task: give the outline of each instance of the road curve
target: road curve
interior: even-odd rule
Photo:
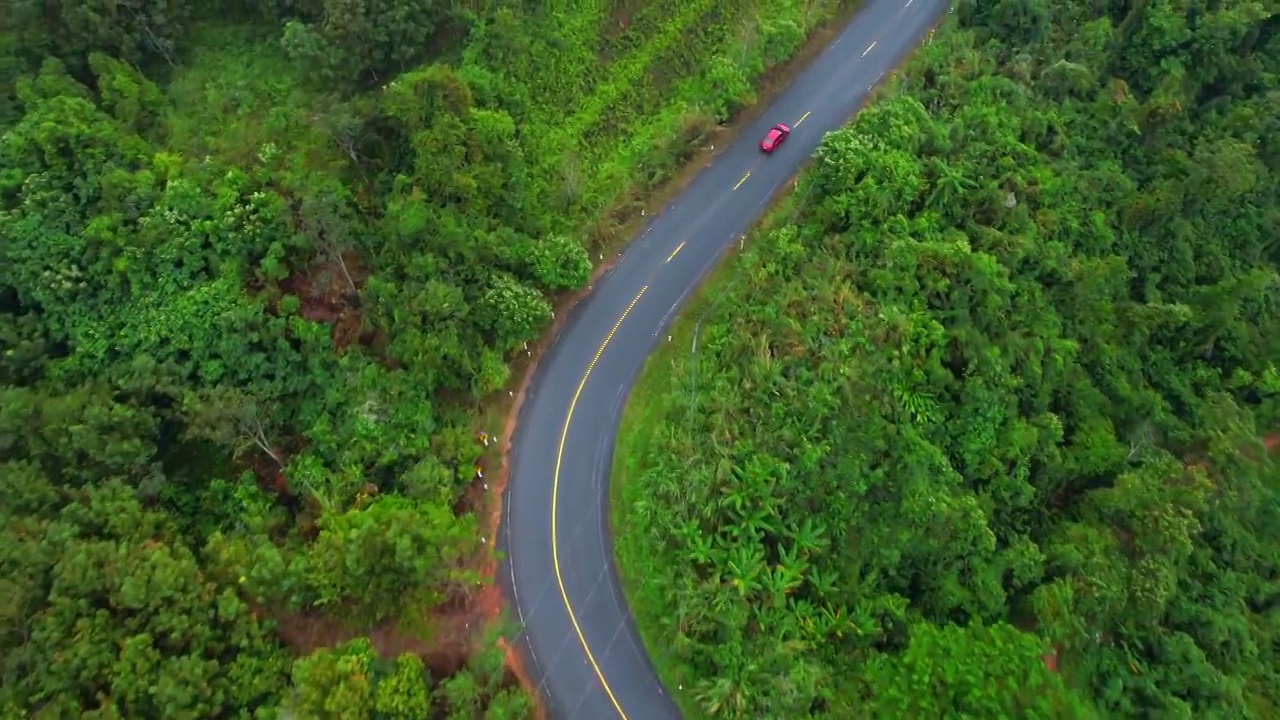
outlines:
[[[681,718],[678,709],[658,679],[641,644],[616,576],[607,518],[607,485],[613,446],[623,404],[643,362],[677,309],[730,244],[748,231],[774,193],[808,159],[824,135],[851,117],[876,83],[912,51],[947,8],[948,0],[867,0],[858,15],[807,69],[697,177],[629,246],[623,256],[578,306],[539,364],[520,412],[511,450],[511,469],[498,548],[506,554],[501,577],[523,631],[520,647],[527,669],[545,698],[549,716],[558,720],[663,720]],[[756,145],[771,125],[780,122],[791,124],[794,131],[780,149],[766,158]]]

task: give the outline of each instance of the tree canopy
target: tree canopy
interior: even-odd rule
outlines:
[[[687,704],[709,718],[1090,717],[1267,718],[1278,712],[1280,477],[1269,451],[1280,428],[1280,245],[1280,16],[1260,2],[1154,1],[1141,3],[964,2],[876,103],[824,142],[788,210],[700,300],[634,391],[619,451],[618,557],[643,632]]]

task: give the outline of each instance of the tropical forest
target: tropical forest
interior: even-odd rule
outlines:
[[[631,394],[614,458],[612,517],[620,575],[655,666],[689,718],[1127,718],[1263,720],[1280,717],[1280,172],[1280,7],[1260,0],[957,0],[948,16],[849,125],[827,136],[791,194],[714,274],[652,357]]]
[[[493,575],[497,448],[514,384],[557,309],[629,235],[630,224],[695,155],[826,28],[847,18],[855,4],[833,0],[613,0],[601,3],[384,0],[5,0],[0,11],[0,652],[0,718],[104,720],[291,717],[296,720],[510,720],[533,717],[537,694],[516,679]],[[1229,361],[1238,403],[1268,383],[1243,308],[1263,318],[1266,278],[1245,259],[1262,216],[1237,217],[1241,202],[1261,203],[1270,182],[1242,138],[1262,135],[1261,73],[1231,45],[1228,92],[1215,101],[1215,143],[1195,149],[1232,177],[1203,176],[1219,190],[1193,222],[1238,224],[1239,248],[1203,248],[1235,263],[1203,282],[1229,323],[1198,378]],[[1259,510],[1258,498],[1239,496],[1238,506]],[[1214,35],[1237,43],[1233,24]],[[1262,572],[1240,568],[1242,584]]]

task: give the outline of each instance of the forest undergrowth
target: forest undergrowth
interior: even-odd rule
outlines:
[[[476,608],[493,593],[483,569],[492,556],[482,472],[495,457],[480,420],[512,381],[512,366],[548,325],[555,299],[582,286],[634,207],[673,176],[709,135],[754,101],[759,79],[801,50],[810,32],[848,7],[834,0],[610,2],[557,10],[545,3],[199,0],[43,2],[17,0],[0,20],[0,463],[2,474],[0,716],[85,718],[266,717],[285,707],[297,718],[527,718],[534,703],[507,669],[495,638],[510,631]]]
[[[625,411],[613,472],[613,523],[619,567],[638,625],[668,687],[680,689],[696,716],[723,718],[1272,718],[1280,711],[1280,477],[1272,451],[1280,438],[1280,14],[1246,0],[1105,4],[961,0],[948,24],[848,127],[827,137],[792,198],[700,292],[642,373]]]

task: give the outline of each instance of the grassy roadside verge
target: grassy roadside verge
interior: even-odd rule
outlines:
[[[710,164],[714,156],[733,141],[740,129],[754,121],[812,60],[816,58],[854,17],[861,6],[861,0],[840,0],[841,4],[809,32],[805,41],[788,60],[766,68],[752,83],[754,102],[736,112],[726,124],[711,126],[696,148],[686,154],[678,147],[667,148],[672,155],[656,167],[638,162],[630,167],[631,173],[616,185],[614,195],[579,231],[596,264],[595,275],[602,275],[649,219],[683,191],[701,169]],[[505,393],[498,393],[490,407],[485,406],[483,419],[494,427],[500,427],[509,399]],[[506,389],[512,390],[519,386],[532,358],[538,356],[535,352],[525,358],[518,358],[512,362],[511,381]],[[562,294],[554,299],[557,317],[582,298],[579,291]],[[680,108],[668,107],[664,112],[672,118],[679,118],[683,113]],[[544,335],[555,336],[554,326]],[[643,139],[651,143],[654,138],[647,136]],[[696,104],[687,110],[697,110]]]
[[[642,229],[647,216],[658,212],[668,201],[677,196],[702,168],[737,136],[739,129],[757,119],[780,92],[830,44],[861,8],[861,0],[835,0],[840,3],[812,28],[799,48],[785,61],[767,67],[751,81],[751,102],[734,112],[726,123],[711,125],[692,149],[686,151],[681,142],[661,143],[662,137],[675,142],[686,129],[680,123],[705,115],[706,110],[696,101],[686,100],[684,104],[668,106],[646,136],[632,138],[619,152],[632,160],[626,164],[629,169],[613,187],[619,188],[601,210],[582,230],[587,248],[607,263]],[[663,146],[663,157],[647,156],[637,148]],[[652,136],[655,131],[667,135]]]
[[[731,289],[750,262],[754,241],[792,220],[799,199],[789,192],[780,195],[748,234],[742,252],[735,247],[727,251],[667,330],[672,340],[660,343],[646,360],[626,402],[618,430],[609,483],[610,526],[613,534],[615,560],[619,579],[643,643],[658,676],[688,720],[701,720],[706,716],[691,692],[695,681],[670,653],[670,649],[656,633],[658,614],[667,611],[670,599],[653,597],[641,580],[651,572],[654,556],[648,552],[648,543],[637,535],[637,515],[644,500],[638,483],[628,482],[641,470],[639,465],[669,413],[666,390],[676,378],[689,378],[696,362],[694,342],[700,319],[716,310],[719,299],[732,296]]]

